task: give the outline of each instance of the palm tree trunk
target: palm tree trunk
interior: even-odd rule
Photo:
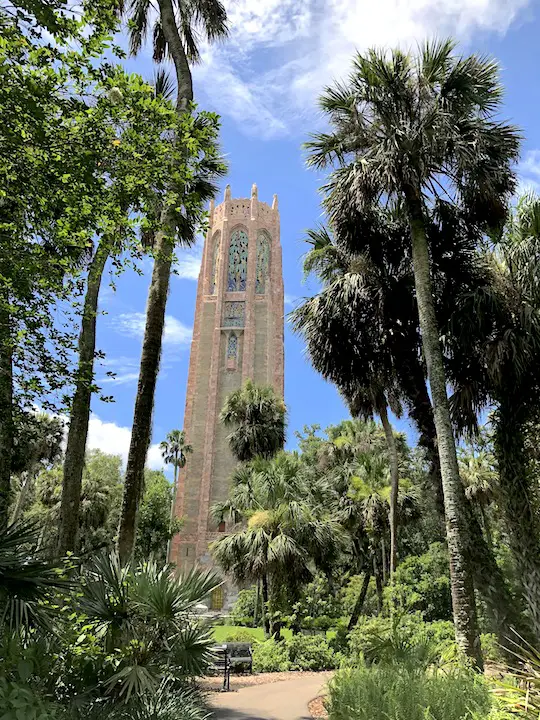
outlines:
[[[360,617],[367,593],[371,576],[371,571],[366,568],[362,587],[352,612],[348,625],[348,631],[351,631],[357,624]]]
[[[78,349],[79,357],[75,392],[72,404],[64,465],[58,536],[58,551],[61,556],[76,549],[79,520],[80,499],[91,405],[92,388],[94,376],[94,363],[96,343],[96,330],[99,294],[104,270],[110,251],[110,242],[103,237],[99,243],[89,268]]]
[[[382,614],[383,610],[383,587],[380,569],[378,564],[376,551],[373,555],[373,569],[375,580],[377,597],[378,609],[378,615]]]
[[[5,528],[9,521],[9,508],[11,497],[11,464],[14,434],[13,423],[13,352],[11,326],[11,320],[6,307],[9,298],[2,298],[1,304],[5,303],[4,307],[0,306],[0,530]]]
[[[161,231],[156,238],[156,253],[146,309],[146,320],[130,445],[125,476],[123,497],[118,536],[118,552],[122,563],[127,563],[131,559],[135,545],[138,508],[143,485],[146,457],[151,438],[152,417],[155,391],[159,366],[172,261],[173,242]]]
[[[486,510],[483,504],[480,504],[480,510],[486,542],[491,551],[493,548],[493,540],[491,526]]]
[[[174,247],[173,232],[168,210],[164,209],[161,216],[161,224],[165,231],[159,232],[156,237],[154,266],[147,304],[146,322],[130,446],[127,464],[118,538],[118,551],[122,562],[128,562],[134,551],[137,517],[147,452],[150,444],[153,404],[160,359],[166,307]],[[164,36],[175,67],[177,83],[177,112],[181,116],[193,98],[193,91],[191,71],[177,27],[172,0],[158,0]]]
[[[389,514],[390,536],[390,576],[392,576],[397,565],[397,507],[399,488],[399,465],[397,447],[392,426],[388,418],[387,410],[386,406],[380,406],[379,413],[385,434],[389,457],[391,481],[390,504]]]
[[[262,617],[265,636],[267,639],[270,635],[270,624],[267,612],[269,595],[268,588],[268,578],[265,573],[262,578]]]
[[[10,520],[10,524],[13,524],[18,521],[20,517],[32,483],[33,478],[31,472],[24,472],[24,481],[21,486],[13,512]]]
[[[386,585],[387,579],[387,575],[386,552],[386,542],[383,533],[381,536],[381,562],[382,580],[383,586]]]
[[[469,540],[468,555],[473,575],[474,586],[485,602],[490,624],[503,648],[507,641],[510,628],[516,629],[522,637],[529,637],[529,632],[523,621],[519,606],[513,598],[505,578],[484,536],[476,515],[470,503],[466,503],[465,521],[469,529]],[[433,415],[424,381],[423,389],[419,386],[417,396],[420,401],[411,413],[420,434],[420,445],[425,448],[430,466],[430,477],[432,481],[436,507],[444,520],[444,508],[438,500],[442,495],[442,484],[439,458],[436,446],[436,436]]]
[[[256,585],[256,589],[254,609],[253,618],[253,627],[257,627],[259,611],[259,607],[261,598],[261,582],[258,578]]]
[[[540,642],[540,556],[539,552],[540,530],[538,519],[538,491],[531,480],[525,451],[524,424],[526,418],[512,406],[512,398],[505,398],[500,402],[496,417],[495,434],[495,450],[499,471],[499,506],[504,517],[504,525],[508,541],[519,575],[523,599],[527,609],[536,643]]]
[[[438,325],[435,312],[430,271],[430,260],[421,202],[418,195],[409,194],[407,198],[411,231],[413,267],[421,335],[431,393],[441,470],[449,552],[454,622],[457,643],[480,669],[482,663],[473,580],[467,553],[469,542],[465,518],[466,498],[459,474],[456,449],[446,388],[446,380]]]
[[[172,529],[175,513],[175,508],[177,492],[178,461],[179,460],[175,459],[174,470],[174,481],[171,507],[169,521],[169,533],[170,537],[167,544],[166,560],[168,561],[170,557],[171,553],[172,539]]]

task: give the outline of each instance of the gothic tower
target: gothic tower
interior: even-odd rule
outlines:
[[[182,530],[173,540],[170,559],[181,569],[211,564],[208,544],[228,529],[223,525],[217,527],[208,514],[213,502],[225,500],[228,494],[230,476],[236,464],[227,444],[227,430],[219,423],[219,414],[227,395],[248,379],[261,384],[271,384],[280,395],[284,394],[284,299],[278,204],[276,195],[271,207],[257,198],[257,187],[253,184],[251,198],[231,199],[230,185],[226,187],[224,201],[216,207],[211,204],[209,222],[199,277],[183,427],[193,449],[186,466],[179,474],[174,513],[185,520]]]

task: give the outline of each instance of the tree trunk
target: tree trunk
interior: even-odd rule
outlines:
[[[366,568],[362,587],[352,612],[348,625],[348,631],[350,632],[357,624],[367,595],[371,574],[370,570]]]
[[[159,367],[172,260],[173,242],[161,231],[156,238],[156,253],[146,309],[146,320],[130,445],[125,476],[123,497],[118,536],[118,552],[122,563],[129,562],[134,551],[138,508],[142,491],[147,451],[150,444],[154,398]]]
[[[170,537],[167,543],[166,559],[170,562],[172,542],[172,528],[175,515],[175,508],[177,492],[178,466],[177,458],[174,465],[174,481],[173,488],[172,501],[169,520],[169,533]]]
[[[485,506],[482,504],[480,504],[480,512],[482,519],[483,528],[486,542],[491,551],[493,550],[493,539],[492,535],[491,524],[488,517]]]
[[[267,611],[268,609],[268,601],[269,597],[268,588],[268,579],[266,573],[262,578],[262,617],[265,636],[267,639],[270,635],[270,624]]]
[[[32,483],[33,475],[29,472],[24,472],[24,481],[21,486],[13,512],[10,520],[10,524],[13,524],[18,521],[20,517]]]
[[[181,113],[185,111],[188,103],[193,100],[193,89],[191,72],[188,60],[178,30],[172,0],[158,0],[160,14],[164,37],[167,43],[170,56],[174,63],[177,82],[177,110]]]
[[[154,396],[160,360],[166,306],[174,246],[173,233],[168,211],[162,211],[161,224],[165,231],[159,232],[156,237],[154,264],[146,311],[146,322],[130,446],[127,464],[118,537],[118,550],[121,561],[126,563],[132,557],[135,543],[137,518],[147,452],[150,444]],[[193,91],[191,71],[178,30],[172,0],[158,0],[163,31],[175,68],[177,83],[177,111],[179,115],[186,111],[188,103],[193,100]]]
[[[526,418],[512,406],[512,400],[501,400],[496,416],[495,433],[495,450],[499,471],[499,494],[498,503],[503,515],[506,534],[518,571],[523,597],[534,634],[536,643],[540,643],[540,529],[538,519],[538,490],[534,487],[529,471],[525,448],[524,423]]]
[[[469,545],[468,530],[465,521],[466,498],[459,474],[458,463],[447,394],[443,357],[435,311],[431,281],[429,252],[420,197],[407,196],[410,218],[413,268],[422,342],[431,392],[442,480],[449,552],[454,622],[457,642],[466,655],[470,657],[479,669],[483,665],[480,645],[473,580],[467,550]]]
[[[1,298],[0,311],[0,530],[6,529],[9,521],[9,508],[11,497],[11,465],[14,435],[13,420],[13,353],[11,323],[9,313],[6,307],[9,302],[9,298]]]
[[[510,628],[514,628],[524,637],[528,637],[529,633],[523,622],[519,606],[513,598],[505,578],[497,563],[492,549],[488,545],[484,537],[477,517],[470,503],[466,503],[465,521],[469,529],[469,540],[468,555],[473,575],[474,586],[484,600],[489,617],[490,625],[502,647],[507,642]],[[425,399],[429,399],[424,381],[424,388],[418,387],[417,397],[421,400],[411,414],[420,433],[420,445],[425,448],[431,468],[430,474],[437,507],[444,522],[444,507],[437,501],[442,495],[442,484],[439,458],[436,447],[436,435],[431,406]]]
[[[373,569],[375,580],[377,597],[378,607],[378,615],[382,614],[383,610],[383,587],[380,569],[377,560],[376,553],[374,553],[373,558]]]
[[[386,406],[380,406],[379,413],[385,434],[389,457],[391,481],[390,506],[389,513],[390,537],[390,576],[392,576],[397,565],[397,508],[399,488],[399,466],[397,446],[392,426],[388,418],[387,410]]]
[[[256,589],[254,609],[253,618],[253,626],[256,627],[258,626],[258,622],[259,608],[261,597],[261,582],[258,578],[256,585]]]
[[[58,553],[63,557],[68,551],[76,551],[79,519],[80,500],[93,387],[96,340],[96,329],[99,295],[103,273],[110,251],[110,242],[103,237],[99,243],[89,268],[78,349],[79,357],[75,392],[72,405],[63,471],[63,478],[58,537]]]

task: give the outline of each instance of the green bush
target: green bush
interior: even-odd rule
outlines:
[[[341,670],[330,683],[329,710],[329,720],[446,720],[460,720],[484,718],[490,712],[491,700],[489,689],[484,679],[472,671],[457,668],[444,672],[407,671],[395,665],[391,666],[363,667]]]
[[[454,657],[457,653],[454,636],[454,628],[452,623],[445,621],[429,623],[423,622],[420,614],[404,616],[366,618],[362,618],[349,636],[349,656],[353,662],[365,660],[367,664],[389,663],[398,662],[423,667]]]
[[[278,672],[290,670],[290,664],[288,652],[285,642],[276,643],[273,639],[253,645],[253,668],[254,672]]]
[[[495,635],[488,633],[483,633],[481,636],[481,642],[482,652],[485,660],[497,663],[503,663],[505,660],[501,647]]]
[[[239,629],[232,632],[225,636],[224,641],[226,643],[232,643],[236,642],[245,643],[254,643],[254,637],[253,632],[251,632],[247,629]]]
[[[251,627],[254,625],[253,620],[255,611],[256,597],[256,587],[255,585],[240,591],[229,616],[231,625],[241,625]]]
[[[296,635],[286,642],[287,649],[292,670],[317,671],[331,669],[335,668],[339,663],[340,657],[337,657],[335,651],[330,647],[326,638],[310,636]]]
[[[447,548],[441,543],[433,543],[425,554],[418,556],[410,556],[400,563],[396,570],[393,583],[385,589],[385,603],[392,608],[397,608],[404,613],[419,612],[427,623],[439,620],[450,620],[452,616],[451,594]]]
[[[5,678],[0,678],[0,717],[4,720],[54,720],[65,717],[63,713],[57,705],[54,705],[43,698],[28,684],[9,681]]]

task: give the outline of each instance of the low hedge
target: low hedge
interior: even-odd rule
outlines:
[[[326,638],[322,637],[295,635],[291,639],[278,642],[271,640],[254,644],[253,649],[253,668],[255,672],[279,672],[291,670],[310,671],[317,671],[334,669],[340,665],[343,656],[331,648]]]

